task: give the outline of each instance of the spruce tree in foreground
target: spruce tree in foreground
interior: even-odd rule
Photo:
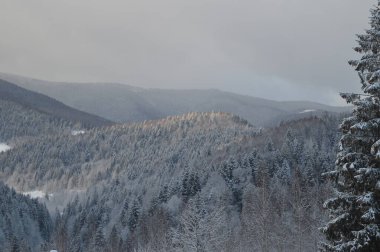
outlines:
[[[355,60],[349,62],[359,74],[364,94],[340,94],[346,101],[354,106],[353,115],[344,119],[340,127],[343,134],[340,143],[340,148],[336,162],[336,170],[325,174],[335,181],[336,189],[335,197],[326,201],[324,206],[329,209],[331,219],[322,230],[329,242],[323,245],[323,251],[361,252],[374,251],[380,251],[380,1],[371,11],[370,23],[371,27],[362,35],[358,35],[359,46],[354,49],[363,55],[360,60]]]

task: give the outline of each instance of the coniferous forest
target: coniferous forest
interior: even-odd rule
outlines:
[[[72,108],[48,96],[0,79],[0,252],[36,252],[43,251],[74,252],[159,252],[169,251],[210,252],[214,251],[311,252],[380,252],[380,1],[371,9],[370,28],[357,37],[358,46],[353,49],[361,55],[360,59],[348,62],[359,75],[362,93],[341,93],[350,107],[331,109],[327,106],[309,107],[312,103],[297,102],[294,109],[288,108],[283,116],[276,102],[265,101],[266,120],[266,125],[254,124],[255,118],[246,118],[220,110],[199,111],[159,117],[157,111],[148,111],[154,104],[136,109],[146,120],[132,120],[134,113],[128,112],[129,123],[116,122]],[[213,100],[227,99],[224,104],[235,104],[234,110],[239,111],[238,105],[224,95]],[[245,101],[244,115],[248,106],[255,106]],[[39,82],[33,79],[29,83]]]

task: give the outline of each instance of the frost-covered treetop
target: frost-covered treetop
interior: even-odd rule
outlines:
[[[380,28],[380,0],[378,3],[371,11],[370,24],[370,28],[366,30],[365,34],[357,35],[358,39],[357,41],[359,45],[353,49],[364,55],[358,60],[352,60],[348,63],[353,66],[358,73],[361,79],[362,86],[363,92],[369,94],[379,96],[380,92],[379,93],[380,87],[379,81],[380,73]]]
[[[128,124],[116,125],[109,128],[113,130],[124,129],[139,129],[146,130],[159,127],[165,129],[170,129],[174,127],[194,126],[195,125],[207,127],[212,128],[229,127],[248,128],[252,127],[247,121],[237,116],[230,113],[222,112],[193,112],[185,114],[175,116],[171,116],[158,120],[151,120],[147,121]]]
[[[358,73],[361,81],[363,94],[345,93],[341,95],[347,102],[353,104],[354,108],[352,116],[344,119],[340,127],[343,134],[340,143],[336,163],[336,170],[326,173],[335,183],[337,191],[335,197],[326,201],[324,206],[330,210],[330,220],[322,230],[325,234],[330,244],[324,244],[325,251],[353,252],[370,251],[377,251],[380,246],[380,189],[377,185],[380,180],[380,54],[380,0],[377,5],[371,10],[370,27],[363,35],[358,35],[358,46],[353,49],[363,55],[360,59],[349,61]]]

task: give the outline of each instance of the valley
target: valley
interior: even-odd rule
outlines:
[[[0,252],[380,252],[380,0],[294,1],[223,1],[219,0],[93,1],[1,0],[0,12]],[[355,70],[350,72],[346,63]]]
[[[32,252],[42,248],[63,251],[93,251],[101,248],[105,251],[167,251],[189,249],[196,241],[207,251],[218,251],[223,248],[229,251],[246,251],[253,246],[257,251],[270,244],[270,249],[316,251],[315,239],[322,239],[317,229],[325,218],[321,204],[331,193],[331,189],[320,174],[331,169],[336,153],[335,143],[340,136],[336,129],[341,116],[334,113],[325,113],[318,116],[308,116],[283,122],[274,127],[257,127],[236,115],[223,112],[196,112],[149,121],[98,127],[84,129],[85,125],[47,114],[12,101],[2,101],[1,118],[9,123],[2,131],[1,138],[12,143],[13,148],[0,154],[0,178],[7,186],[43,204],[51,219],[51,230],[48,237],[33,245]],[[190,237],[195,233],[188,218],[194,219],[203,238],[197,241]],[[25,234],[3,226],[4,230],[21,240]],[[5,239],[1,246],[12,247],[12,240]],[[301,238],[303,243],[293,243]]]

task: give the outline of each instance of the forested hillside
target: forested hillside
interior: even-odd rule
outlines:
[[[38,142],[41,136],[68,135],[74,135],[86,127],[94,127],[98,123],[108,121],[90,115],[86,118],[86,114],[67,107],[48,97],[30,92],[8,83],[0,82],[0,144],[4,148],[0,150],[0,158],[8,155],[12,155],[14,149],[16,150],[25,143],[32,141]],[[0,251],[23,252],[33,252],[46,251],[49,247],[53,230],[53,224],[47,208],[36,200],[18,193],[4,184],[1,178],[0,187]],[[85,115],[85,118],[75,118],[75,115]],[[4,170],[4,164],[0,163],[0,169]],[[23,174],[20,174],[18,179],[23,178]],[[8,167],[11,171],[16,167]]]
[[[9,140],[13,140],[18,137],[33,137],[41,135],[54,135],[58,134],[69,133],[71,129],[75,128],[75,123],[67,121],[41,113],[33,109],[22,106],[17,103],[0,99],[0,142],[5,142]],[[79,123],[76,127],[80,127]]]
[[[2,165],[2,174],[9,179],[18,180],[17,184],[13,183],[18,189],[30,190],[44,186],[47,190],[56,189],[85,189],[101,181],[122,178],[133,180],[153,171],[160,171],[160,177],[152,177],[157,180],[161,177],[171,177],[165,173],[175,171],[174,167],[182,167],[199,162],[198,167],[204,166],[215,159],[222,158],[225,153],[226,146],[231,145],[235,148],[242,148],[233,143],[257,134],[257,130],[251,126],[245,121],[233,115],[222,113],[206,113],[200,114],[195,113],[182,116],[169,118],[157,121],[126,125],[119,125],[101,129],[88,130],[85,134],[75,135],[68,133],[42,135],[38,138],[22,143],[10,153],[6,153],[0,157]],[[32,175],[32,180],[27,178]]]
[[[90,130],[78,135],[67,133],[49,134],[24,142],[11,151],[0,155],[1,178],[19,191],[39,190],[53,196],[42,199],[52,211],[57,205],[62,213],[54,213],[54,230],[52,244],[61,251],[170,251],[191,251],[195,248],[199,251],[309,251],[315,251],[320,237],[317,228],[325,218],[321,208],[323,200],[330,194],[329,186],[321,179],[320,174],[332,168],[335,156],[335,143],[338,137],[337,126],[340,119],[326,115],[322,118],[309,118],[286,123],[272,129],[258,129],[236,116],[225,113],[192,113],[186,115],[166,118],[162,120]],[[67,206],[57,204],[57,197],[69,197],[77,195]]]
[[[18,194],[13,190],[9,188],[0,182],[0,251],[22,252],[27,251],[33,252],[46,251],[46,246],[50,240],[53,228],[52,222],[49,214],[45,206],[41,205],[37,200]]]
[[[45,1],[19,1],[5,0],[0,5],[0,252],[380,252],[380,0],[295,1],[193,1]],[[369,27],[356,36],[357,45],[353,49],[360,57],[347,61],[359,77],[360,87],[356,87],[354,78],[343,65],[352,45],[350,38],[366,21]],[[369,20],[362,14],[371,5]]]
[[[111,124],[111,121],[106,120],[100,117],[77,110],[67,106],[60,102],[54,99],[42,94],[25,89],[6,81],[0,79],[0,101],[6,101],[13,102],[26,108],[48,115],[53,118],[65,120],[80,124],[84,127],[88,128],[109,125]]]

